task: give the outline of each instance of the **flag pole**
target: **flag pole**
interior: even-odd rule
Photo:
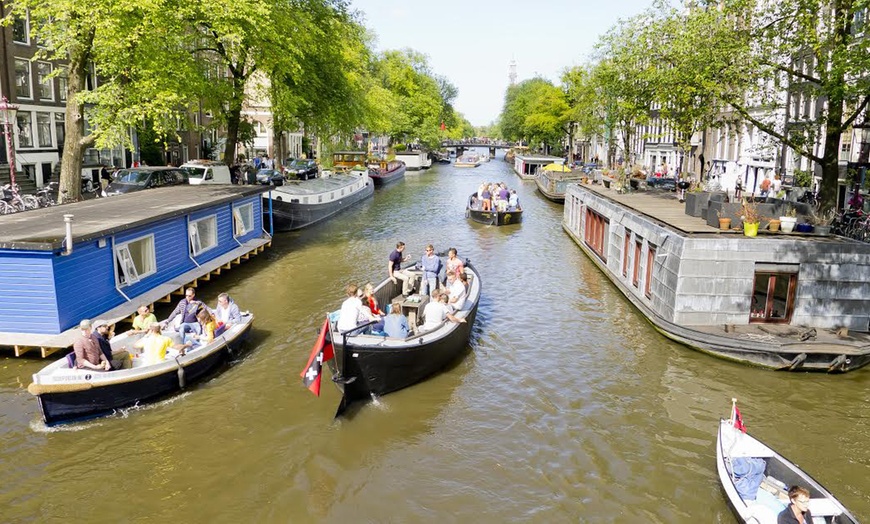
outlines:
[[[736,398],[732,398],[732,404],[730,418],[730,422],[732,426],[733,427],[735,423],[736,415],[736,404],[737,400]]]

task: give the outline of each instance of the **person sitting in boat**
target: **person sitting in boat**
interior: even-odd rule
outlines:
[[[448,305],[448,293],[442,292],[436,290],[432,300],[425,307],[423,312],[424,322],[421,331],[430,331],[438,328],[444,321],[450,319],[452,322],[463,323],[467,321],[463,318],[456,318],[450,311]]]
[[[110,339],[115,335],[107,321],[99,319],[92,322],[92,335],[99,345],[101,351],[110,363],[113,371],[129,367],[129,360],[126,348],[122,348],[114,353],[110,341]]]
[[[461,309],[464,305],[467,294],[466,288],[455,272],[448,272],[447,277],[447,283],[448,305],[451,313]]]
[[[518,210],[519,206],[518,201],[518,197],[515,190],[511,190],[510,195],[508,201],[508,206],[509,210],[514,211]]]
[[[217,328],[217,322],[214,317],[208,309],[204,307],[197,315],[197,319],[201,327],[202,334],[198,334],[189,333],[185,335],[183,340],[184,344],[194,348],[203,346],[209,344],[214,340],[215,332]]]
[[[410,330],[407,318],[405,316],[402,312],[402,300],[397,300],[392,303],[390,314],[385,317],[384,322],[384,331],[388,337],[405,339],[409,334]]]
[[[151,323],[157,322],[156,316],[151,311],[148,305],[141,305],[137,310],[137,314],[133,320],[131,333],[137,334],[146,332]]]
[[[506,184],[502,182],[499,186],[498,193],[498,199],[506,202],[509,200],[510,194],[509,190],[507,189]]]
[[[398,279],[403,281],[402,291],[403,295],[407,296],[411,294],[415,283],[415,276],[411,271],[401,269],[401,263],[409,261],[410,255],[402,255],[406,245],[401,241],[397,242],[395,250],[389,255],[388,266],[388,276],[394,285]]]
[[[96,338],[92,336],[93,332],[91,321],[89,319],[85,319],[80,322],[80,335],[73,344],[73,348],[75,355],[75,366],[79,369],[87,369],[99,371],[110,371],[112,367],[111,363],[102,351]]]
[[[174,344],[171,338],[162,334],[162,328],[160,323],[153,323],[149,326],[147,335],[134,344],[134,348],[143,349],[142,354],[144,358],[143,365],[150,365],[162,362],[166,357],[167,350],[170,348],[175,348],[180,350],[180,354],[184,356],[186,348],[191,345],[178,344]]]
[[[778,515],[777,524],[810,524],[814,521],[809,509],[808,505],[810,498],[810,494],[808,490],[801,486],[794,485],[790,487],[788,493],[790,504]]]
[[[423,275],[421,283],[421,294],[426,295],[432,293],[436,289],[438,282],[438,277],[441,271],[443,265],[441,259],[435,254],[433,245],[429,243],[426,247],[425,253],[421,259],[421,267],[423,271]]]
[[[448,257],[447,261],[445,265],[446,269],[445,270],[446,273],[444,282],[446,285],[446,275],[452,273],[456,274],[457,276],[464,271],[464,264],[462,260],[458,258],[456,248],[452,247],[448,249]]]
[[[363,323],[373,321],[377,321],[380,319],[372,314],[370,309],[362,303],[361,299],[358,295],[358,286],[354,284],[349,284],[346,288],[346,293],[347,297],[341,307],[337,327],[338,331],[348,331],[358,326]],[[383,322],[378,322],[372,326],[373,330],[383,330]]]
[[[370,283],[366,283],[363,289],[363,299],[364,305],[368,306],[372,314],[378,316],[384,316],[385,312],[379,308],[378,300],[374,295],[374,288],[373,284],[369,282]]]
[[[178,329],[183,338],[188,332],[192,332],[198,335],[202,333],[201,326],[197,320],[197,314],[199,310],[205,307],[203,303],[195,298],[195,289],[190,287],[185,290],[185,298],[181,299],[175,309],[163,323],[164,326],[171,326],[173,321],[177,316],[181,315],[181,323]]]
[[[223,326],[223,329],[227,329],[233,325],[241,323],[241,312],[237,305],[227,293],[219,293],[217,300],[217,304],[213,312],[215,318],[219,324]]]

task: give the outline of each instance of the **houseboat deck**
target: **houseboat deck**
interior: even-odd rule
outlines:
[[[72,235],[74,243],[85,241],[128,230],[157,220],[190,212],[202,208],[265,192],[269,186],[236,186],[224,185],[208,186],[198,185],[152,189],[121,195],[84,201],[68,205],[43,208],[15,214],[0,216],[0,249],[30,249],[38,251],[50,251],[62,248],[65,235],[64,215],[73,215]]]
[[[567,200],[562,228],[661,334],[686,346],[730,360],[777,369],[841,372],[859,368],[870,363],[870,338],[862,299],[868,267],[863,262],[870,246],[837,236],[759,231],[758,239],[744,238],[742,229],[721,231],[706,224],[703,219],[687,215],[683,204],[670,192],[638,191],[625,194],[594,184],[571,184],[568,188],[572,201]],[[778,298],[788,310],[786,321],[758,321],[750,316],[752,298],[757,294],[772,293],[766,283],[757,288],[756,272],[794,279],[787,295]],[[601,199],[600,204],[583,197],[583,190]],[[841,285],[839,276],[848,270],[849,282]],[[586,208],[594,215],[579,218]],[[579,199],[589,207],[583,208],[574,204]],[[597,216],[608,219],[606,227]],[[846,286],[852,291],[845,294],[841,290]],[[795,284],[799,272],[802,285]]]

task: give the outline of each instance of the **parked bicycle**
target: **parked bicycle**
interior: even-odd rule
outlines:
[[[58,190],[58,182],[50,182],[50,183],[37,191],[36,195],[38,207],[48,207],[57,205],[54,195],[56,195]]]
[[[21,195],[19,191],[20,187],[17,185],[5,184],[0,189],[2,192],[2,201],[5,205],[0,206],[0,214],[7,214],[30,209],[35,209],[39,207],[39,203],[36,197],[32,195]]]

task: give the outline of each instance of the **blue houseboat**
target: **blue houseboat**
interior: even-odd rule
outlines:
[[[57,350],[71,346],[78,332],[77,326],[82,319],[99,317],[113,323],[132,315],[139,305],[171,300],[172,293],[201,279],[206,280],[261,251],[271,242],[271,237],[264,229],[261,193],[269,189],[261,186],[181,186],[136,192],[107,199],[98,199],[0,217],[0,346],[12,347],[17,355],[32,349],[41,349],[43,357]]]

